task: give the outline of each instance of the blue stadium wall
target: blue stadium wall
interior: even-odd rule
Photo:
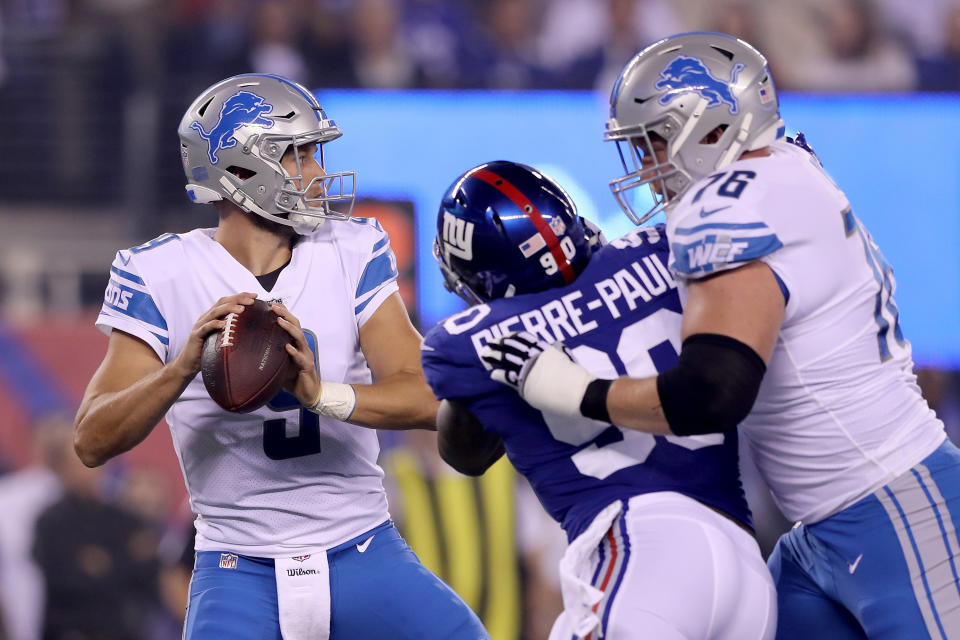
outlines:
[[[607,182],[621,172],[615,147],[601,140],[608,106],[606,98],[593,93],[384,92],[318,91],[327,113],[342,127],[345,136],[327,147],[328,168],[358,171],[358,196],[412,202],[416,213],[417,309],[423,329],[463,306],[453,295],[446,293],[430,252],[439,197],[455,177],[467,168],[489,160],[508,159],[532,165],[556,177],[573,196],[583,214],[599,222],[610,238],[631,228],[608,191]],[[832,97],[788,94],[782,96],[782,112],[789,132],[804,131],[829,172],[847,194],[858,217],[865,223],[894,267],[902,327],[912,344],[918,365],[960,368],[960,103],[960,97],[919,95],[867,97],[855,96]]]

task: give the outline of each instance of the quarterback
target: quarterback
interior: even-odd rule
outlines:
[[[576,360],[596,375],[648,375],[671,368],[678,357],[681,313],[677,285],[667,268],[668,248],[663,226],[641,228],[602,247],[602,236],[580,217],[568,195],[553,180],[525,165],[500,160],[475,167],[458,178],[444,195],[438,216],[435,251],[449,287],[474,306],[441,322],[427,333],[421,353],[426,377],[441,403],[437,425],[442,457],[464,473],[479,474],[505,452],[516,469],[527,477],[546,511],[565,528],[569,545],[559,566],[564,609],[553,628],[550,639],[605,638],[736,640],[773,638],[776,620],[774,587],[752,534],[751,519],[739,478],[736,430],[692,437],[658,436],[617,428],[607,421],[560,415],[531,408],[510,389],[490,379],[489,367],[480,357],[486,343],[520,327],[549,343],[564,341]]]
[[[422,566],[390,522],[378,459],[378,438],[373,428],[434,427],[437,406],[419,366],[420,336],[411,325],[397,291],[397,271],[388,236],[376,221],[350,217],[355,191],[353,172],[326,173],[322,147],[342,134],[305,87],[275,75],[241,75],[219,82],[202,93],[185,113],[178,131],[189,196],[196,203],[214,203],[219,216],[218,227],[166,235],[116,254],[97,326],[110,335],[106,356],[88,386],[76,418],[76,451],[92,467],[139,444],[165,415],[196,517],[196,558],[184,630],[186,640],[368,638],[488,638],[475,615],[455,593]],[[223,327],[227,314],[240,313],[257,298],[270,301],[278,323],[289,332],[296,375],[266,406],[249,413],[229,413],[213,403],[198,375],[204,336]]]
[[[677,365],[654,376],[598,376],[570,360],[561,349],[542,347],[533,335],[513,335],[490,345],[499,378],[514,375],[524,399],[539,409],[603,420],[648,433],[694,435],[720,432],[738,425],[782,512],[798,524],[780,539],[768,562],[778,589],[778,639],[931,638],[960,637],[960,547],[955,526],[960,520],[960,455],[917,387],[909,343],[900,327],[892,269],[842,191],[830,179],[802,136],[786,138],[773,82],[764,57],[744,41],[718,33],[690,33],[667,38],[641,51],[624,67],[614,87],[605,138],[617,144],[626,174],[610,184],[623,209],[638,224],[657,211],[665,210],[671,270],[677,276],[683,303],[683,341]],[[649,184],[655,206],[639,212],[634,189]]]

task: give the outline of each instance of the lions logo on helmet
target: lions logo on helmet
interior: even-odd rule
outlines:
[[[265,128],[272,128],[275,121],[262,115],[273,111],[273,106],[265,101],[262,97],[251,92],[241,90],[226,100],[221,107],[219,119],[209,133],[204,130],[202,124],[198,121],[191,122],[191,128],[197,131],[202,138],[209,142],[209,159],[212,164],[218,164],[217,150],[232,148],[238,143],[232,135],[243,126],[259,126]]]
[[[628,217],[638,226],[683,196],[692,184],[738,159],[742,153],[766,146],[784,135],[784,127],[779,115],[779,104],[765,57],[746,42],[723,33],[699,32],[672,36],[651,45],[634,56],[621,71],[611,95],[611,108],[604,139],[617,143],[625,174],[610,183],[611,190]],[[631,190],[648,184],[654,201],[644,213],[635,203],[637,192]],[[663,161],[654,152],[655,142],[666,147]]]
[[[447,288],[470,304],[478,304],[492,299],[539,291],[572,282],[588,262],[593,251],[603,243],[602,234],[577,215],[576,207],[566,192],[553,180],[529,166],[506,161],[495,161],[474,167],[457,178],[444,195],[438,213],[434,255],[441,267]]]
[[[667,89],[659,99],[659,104],[665,105],[682,94],[689,92],[694,92],[708,99],[708,108],[725,103],[729,106],[730,115],[738,113],[738,103],[729,87],[735,83],[740,72],[746,66],[740,62],[733,66],[729,83],[715,78],[701,60],[687,56],[678,56],[660,74],[661,79],[654,85],[656,89]]]

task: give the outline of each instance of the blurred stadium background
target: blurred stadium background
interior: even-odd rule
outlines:
[[[34,640],[44,619],[92,630],[70,638],[178,638],[184,581],[189,574],[189,510],[168,432],[161,425],[146,442],[93,477],[70,466],[52,423],[66,429],[89,377],[101,358],[107,340],[93,326],[114,252],[165,233],[216,225],[213,209],[192,206],[185,196],[175,133],[182,112],[196,94],[222,77],[249,71],[280,73],[312,86],[345,135],[326,149],[329,167],[358,171],[358,215],[378,216],[390,232],[404,279],[402,293],[422,330],[461,306],[445,290],[430,253],[437,200],[450,181],[470,165],[501,158],[529,163],[560,179],[586,214],[613,238],[629,228],[605,185],[620,169],[616,153],[601,142],[609,88],[622,64],[640,47],[670,33],[704,28],[742,35],[769,56],[789,131],[802,130],[895,267],[902,326],[913,345],[922,387],[956,441],[960,438],[960,226],[960,0],[100,0],[2,0],[0,9],[0,389],[0,640]],[[542,638],[558,606],[554,578],[558,536],[507,469],[479,488],[516,513],[510,538],[489,537],[485,563],[506,546],[518,559],[512,572],[458,561],[451,540],[464,535],[463,518],[420,508],[415,495],[435,495],[432,504],[456,504],[460,489],[432,456],[430,437],[382,434],[393,513],[424,560],[449,580],[484,616],[496,638]],[[48,507],[66,493],[88,494],[115,511],[101,523],[127,522],[129,547],[119,556],[95,526],[82,544],[35,533]],[[761,485],[748,484],[765,550],[785,525]],[[52,549],[67,549],[59,562],[32,562]],[[424,517],[438,520],[434,533],[418,527]],[[491,593],[516,594],[513,608]],[[134,578],[148,587],[124,588]]]

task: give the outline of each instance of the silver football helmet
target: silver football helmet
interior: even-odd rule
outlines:
[[[610,101],[610,115],[603,139],[616,142],[626,174],[609,183],[614,196],[629,218],[638,226],[681,197],[691,184],[738,159],[743,152],[767,146],[785,133],[777,96],[765,57],[745,41],[721,33],[698,32],[675,35],[652,44],[634,56],[622,70],[613,88]],[[636,193],[629,190],[649,184],[655,203],[642,215],[633,205]],[[666,159],[661,163],[653,152],[655,140],[666,142]],[[642,160],[648,155],[646,167]]]
[[[314,142],[319,146],[319,164],[324,167],[323,144],[342,136],[341,130],[326,115],[317,99],[304,86],[279,76],[264,74],[243,74],[226,79],[205,90],[185,112],[178,129],[189,198],[198,204],[226,199],[248,212],[254,213],[274,222],[290,226],[299,234],[311,234],[326,219],[349,220],[354,201],[356,184],[355,171],[333,172],[304,182],[297,148]],[[289,173],[281,164],[281,159],[292,146],[297,172]],[[306,196],[319,180],[319,197]]]

